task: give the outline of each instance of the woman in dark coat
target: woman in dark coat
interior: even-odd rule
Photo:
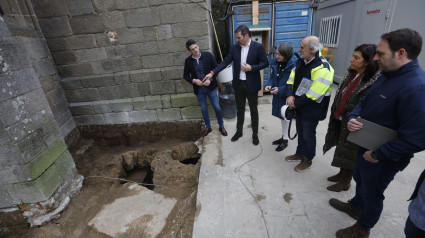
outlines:
[[[297,55],[293,53],[293,49],[291,45],[287,43],[282,43],[277,47],[276,54],[276,58],[271,60],[270,63],[271,69],[270,74],[270,78],[267,82],[265,89],[265,92],[269,92],[273,95],[272,106],[272,115],[277,117],[281,119],[282,127],[282,136],[280,139],[273,141],[272,145],[278,145],[275,151],[282,151],[287,147],[288,143],[288,133],[289,121],[284,120],[281,115],[281,107],[286,104],[286,98],[284,95],[285,90],[287,81],[291,72],[292,68],[294,68],[298,57]]]
[[[376,45],[370,44],[362,44],[356,48],[350,61],[351,64],[339,87],[331,108],[331,113],[323,151],[325,153],[335,145],[336,148],[331,165],[340,168],[340,171],[335,175],[328,178],[329,181],[337,183],[326,188],[329,190],[336,192],[344,191],[348,190],[351,185],[352,174],[356,161],[358,146],[346,140],[349,133],[347,126],[347,116],[354,108],[359,101],[365,96],[372,85],[380,75],[377,63],[373,61],[376,50]]]

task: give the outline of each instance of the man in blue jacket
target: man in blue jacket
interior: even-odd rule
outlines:
[[[377,124],[397,131],[397,138],[382,145],[378,149],[371,151],[364,148],[359,148],[358,155],[353,177],[357,184],[355,196],[346,203],[333,198],[329,202],[331,206],[346,213],[357,220],[353,226],[337,231],[336,236],[342,238],[369,237],[370,230],[378,221],[383,210],[384,192],[397,173],[405,168],[409,163],[414,154],[425,149],[425,72],[420,68],[417,58],[421,51],[422,45],[422,38],[417,31],[406,28],[383,34],[377,48],[374,60],[378,61],[382,74],[371,88],[368,94],[354,109],[349,115],[347,126],[350,131],[361,130],[363,125],[356,119],[361,118]]]
[[[241,25],[235,30],[235,34],[238,44],[234,45],[222,63],[210,72],[204,79],[208,79],[217,74],[231,63],[233,62],[233,76],[232,85],[235,91],[235,95],[237,110],[237,131],[231,139],[232,142],[237,141],[242,135],[245,111],[246,99],[248,99],[251,117],[252,131],[252,141],[254,145],[259,145],[258,130],[259,119],[257,106],[258,104],[258,91],[261,90],[261,81],[260,70],[266,68],[268,65],[268,59],[266,53],[262,44],[251,40],[251,33],[246,25]]]
[[[191,52],[190,56],[186,58],[184,68],[184,74],[183,76],[186,81],[193,85],[194,93],[197,97],[201,107],[201,110],[206,127],[205,131],[201,135],[206,136],[212,131],[211,127],[206,98],[208,97],[216,115],[218,121],[220,133],[224,136],[227,136],[227,132],[224,127],[222,113],[218,98],[216,89],[218,84],[215,77],[203,81],[203,79],[217,64],[212,54],[208,52],[201,52],[196,41],[189,39],[186,43],[186,48]]]

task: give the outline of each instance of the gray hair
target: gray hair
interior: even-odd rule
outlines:
[[[283,56],[285,61],[288,61],[291,57],[293,53],[293,47],[288,43],[282,43],[278,45],[277,49],[279,53],[279,54]]]
[[[313,48],[313,53],[316,53],[323,48],[323,46],[320,42],[318,38],[314,37],[312,37],[309,42],[308,46],[309,48]]]

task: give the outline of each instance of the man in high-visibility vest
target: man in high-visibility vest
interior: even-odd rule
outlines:
[[[298,144],[296,154],[288,156],[284,160],[298,162],[300,163],[293,169],[297,172],[303,172],[312,167],[312,161],[315,155],[316,147],[316,129],[319,121],[326,118],[327,111],[329,104],[331,91],[331,87],[333,80],[334,70],[324,57],[320,53],[322,45],[316,36],[308,36],[302,40],[299,50],[301,57],[297,62],[295,68],[293,69],[287,82],[286,95],[287,97],[286,104],[296,109],[297,114],[296,119],[296,128],[298,136]]]

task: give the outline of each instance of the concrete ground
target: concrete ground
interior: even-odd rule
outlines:
[[[249,109],[246,113],[243,135],[236,143],[230,140],[236,129],[236,119],[225,119],[225,127],[230,135],[222,138],[217,125],[213,125],[213,132],[204,138],[204,149],[198,187],[197,204],[197,213],[193,233],[194,238],[214,237],[227,238],[257,238],[264,237],[279,238],[334,237],[337,230],[350,226],[356,222],[351,217],[332,208],[327,201],[333,197],[346,201],[354,195],[355,181],[348,191],[337,193],[329,191],[325,188],[332,184],[326,178],[337,173],[338,169],[331,166],[334,149],[323,155],[322,149],[327,128],[327,120],[320,122],[317,129],[317,146],[312,168],[303,173],[298,173],[293,170],[297,163],[284,161],[284,157],[295,153],[297,144],[296,139],[289,142],[288,148],[281,152],[276,152],[272,141],[281,137],[281,125],[279,120],[271,115],[271,95],[259,98],[260,127],[259,132],[260,145],[256,146],[252,144]],[[378,223],[371,231],[372,238],[404,237],[403,229],[408,213],[408,201],[418,178],[425,166],[425,151],[415,155],[410,164],[405,170],[398,174],[385,192],[384,210]],[[292,132],[296,132],[294,123]]]

